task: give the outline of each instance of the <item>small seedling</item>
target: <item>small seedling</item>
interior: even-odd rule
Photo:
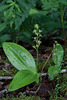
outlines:
[[[57,100],[59,92],[59,90],[62,88],[58,85],[60,84],[56,84],[54,91],[55,91],[54,94],[54,98],[56,98],[56,100]]]
[[[63,60],[63,56],[64,52],[62,47],[59,43],[55,42],[55,44],[52,55],[53,62],[56,64],[54,66],[50,66],[48,70],[49,80],[53,80],[58,74],[61,69],[61,65]]]

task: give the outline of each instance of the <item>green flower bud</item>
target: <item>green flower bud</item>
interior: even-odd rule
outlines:
[[[39,28],[38,24],[35,24],[35,28],[38,29],[39,29]]]

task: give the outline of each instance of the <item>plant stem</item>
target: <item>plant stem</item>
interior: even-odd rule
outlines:
[[[36,65],[38,70],[38,46],[37,48],[37,60]]]
[[[63,6],[61,1],[60,3],[61,15],[61,21],[63,34],[64,40],[64,50],[66,47],[66,38],[64,30],[64,26],[63,13]]]
[[[20,28],[17,34],[16,41],[16,42],[17,44],[19,39],[20,33]]]
[[[37,51],[36,49],[37,53],[37,59],[36,63],[37,71],[38,73],[38,34],[37,36],[37,41],[36,46],[37,44]]]

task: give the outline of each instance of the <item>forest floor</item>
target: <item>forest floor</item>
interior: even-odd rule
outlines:
[[[0,52],[0,100],[67,100],[67,73],[58,74],[60,75],[55,79],[53,81],[49,81],[48,76],[47,74],[44,76],[42,76],[42,82],[40,83],[40,87],[35,83],[35,82],[22,88],[17,90],[13,92],[8,92],[9,85],[11,81],[13,78],[13,77],[18,70],[14,68],[12,64],[9,62],[2,49],[1,47]],[[52,46],[44,46],[44,44],[42,44],[39,48],[39,72],[41,72],[43,66],[51,53],[53,48]],[[32,47],[31,45],[23,43],[22,45],[32,54],[36,62],[36,52]],[[52,58],[51,56],[45,67],[43,71],[44,73],[48,73],[47,72],[49,67],[52,65],[54,65],[53,60],[52,62]],[[63,64],[62,65],[62,69],[67,69],[67,47],[64,54]],[[7,78],[10,77],[9,79]],[[39,89],[37,88],[39,87]]]

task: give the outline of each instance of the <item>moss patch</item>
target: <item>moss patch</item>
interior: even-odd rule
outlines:
[[[37,96],[26,96],[21,93],[15,97],[14,95],[7,95],[6,98],[1,98],[0,100],[43,100]]]

